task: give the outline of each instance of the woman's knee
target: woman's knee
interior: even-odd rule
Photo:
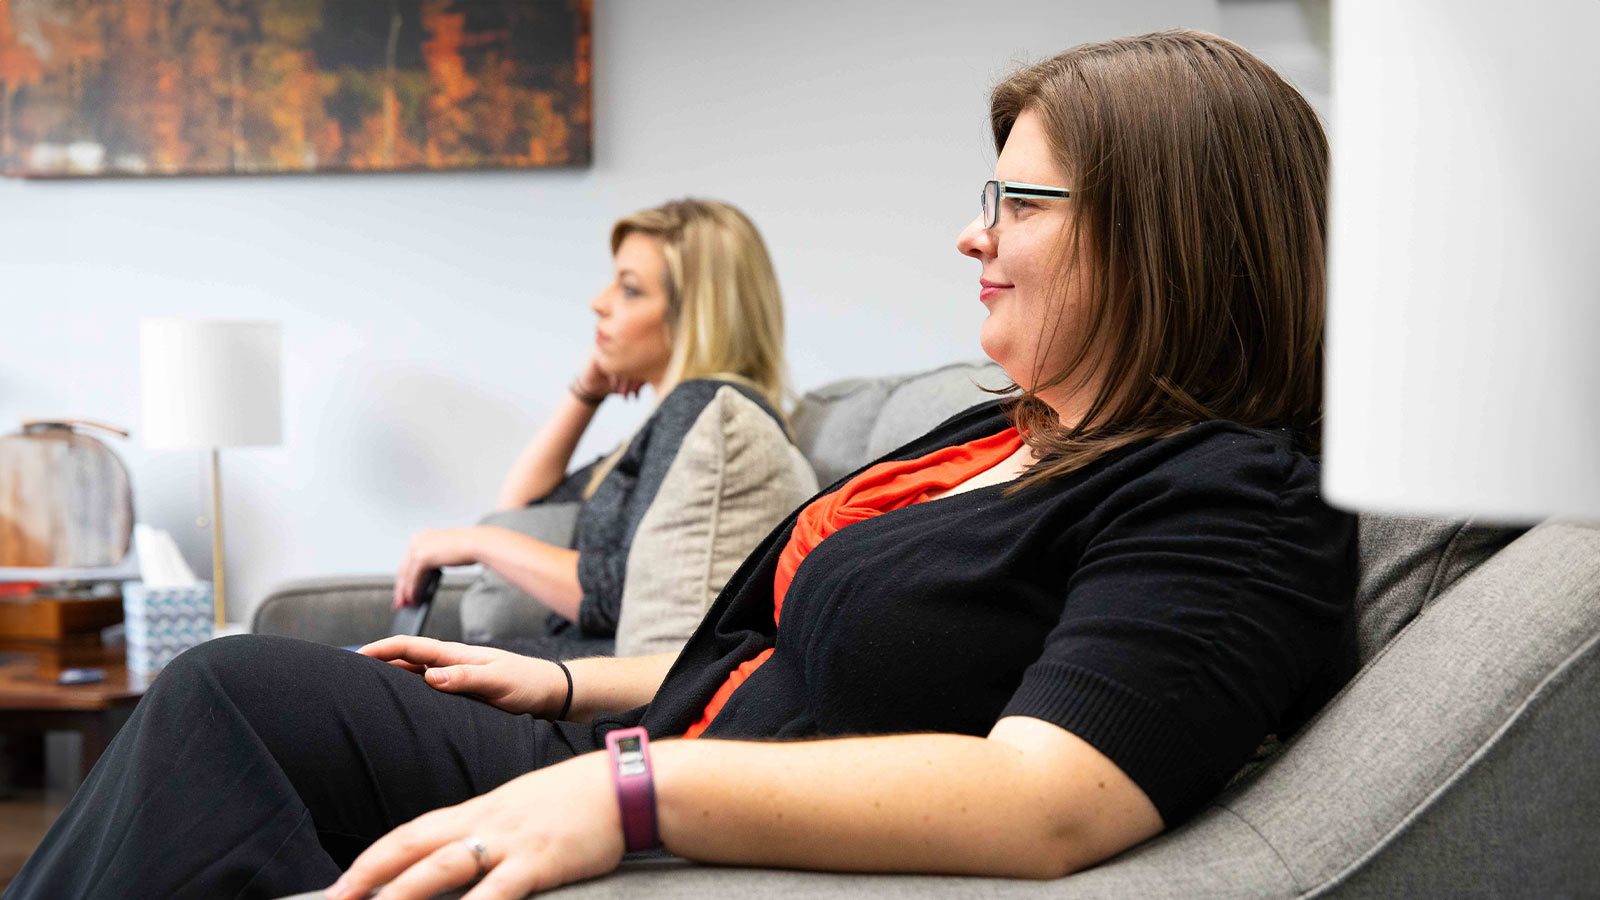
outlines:
[[[283,686],[285,681],[293,681],[294,673],[306,671],[319,655],[349,653],[343,650],[296,639],[272,635],[241,634],[217,637],[182,652],[163,668],[151,685],[151,691],[165,691],[204,684],[219,687],[225,691],[234,686]]]

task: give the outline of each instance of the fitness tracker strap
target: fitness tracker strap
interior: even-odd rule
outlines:
[[[630,852],[660,847],[648,733],[642,726],[610,731],[605,741],[613,764],[613,775],[619,803],[626,850]]]

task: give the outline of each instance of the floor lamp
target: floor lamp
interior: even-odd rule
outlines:
[[[1600,229],[1596,225],[1600,201],[1600,67],[1593,62],[1593,36],[1600,31],[1600,4],[1506,4],[1493,0],[1341,0],[1333,4],[1332,184],[1324,493],[1332,503],[1357,510],[1527,521],[1555,515],[1600,519]]]
[[[277,445],[281,438],[281,338],[278,323],[260,322],[160,319],[141,322],[141,434],[144,445],[153,449],[209,449],[211,464],[211,511],[214,602],[217,629],[226,627],[225,570],[220,449],[224,447]]]

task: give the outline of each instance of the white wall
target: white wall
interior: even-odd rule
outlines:
[[[286,414],[283,446],[224,452],[233,619],[285,577],[391,569],[416,528],[469,523],[490,506],[503,469],[571,378],[592,333],[587,301],[608,275],[606,234],[616,216],[685,192],[727,199],[743,207],[766,233],[786,295],[794,382],[801,390],[840,376],[910,370],[977,355],[976,267],[953,250],[955,233],[975,212],[978,187],[993,165],[984,127],[986,89],[1016,61],[1038,58],[1083,41],[1173,26],[1220,28],[1214,0],[940,2],[598,2],[595,9],[596,164],[585,171],[0,183],[0,430],[26,415],[80,415],[137,426],[137,321],[148,316],[266,317],[284,322]],[[198,571],[210,567],[206,534],[194,524],[207,502],[201,454],[145,452],[136,441],[116,445],[133,470],[140,519],[173,531]],[[592,455],[624,436],[645,410],[608,403],[579,452]]]

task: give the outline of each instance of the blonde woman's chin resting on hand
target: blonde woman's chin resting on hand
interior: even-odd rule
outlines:
[[[626,850],[659,847],[692,861],[798,869],[1055,878],[1091,866],[1197,815],[1271,736],[1290,737],[1354,672],[1355,517],[1326,506],[1319,493],[1325,138],[1305,99],[1245,49],[1210,34],[1177,30],[1078,47],[1007,77],[992,93],[990,119],[998,159],[956,247],[976,263],[981,346],[1013,382],[1001,397],[958,414],[807,503],[751,551],[679,654],[570,661],[571,691],[559,666],[446,643],[396,637],[355,653],[267,636],[223,637],[177,658],[12,886],[14,897],[84,896],[118,878],[156,895],[327,890],[330,897],[422,898],[471,884],[466,900],[506,900],[610,872]]]

